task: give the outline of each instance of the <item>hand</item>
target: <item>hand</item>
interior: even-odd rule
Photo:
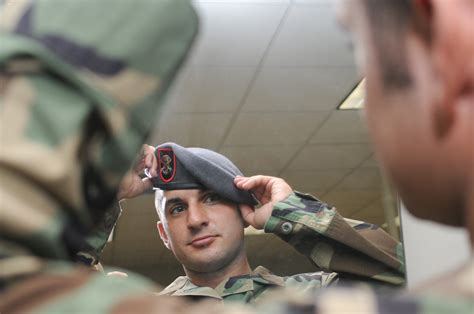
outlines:
[[[148,168],[151,176],[154,177],[158,176],[157,170],[157,166],[158,162],[154,153],[156,149],[152,146],[144,144],[142,148],[141,152],[137,160],[129,171],[125,175],[119,187],[117,194],[117,198],[120,200],[127,198],[132,198],[138,196],[142,194],[146,191],[152,189],[152,183],[151,179],[146,177],[142,179],[140,175],[145,170],[143,169]]]
[[[262,229],[267,221],[270,217],[274,206],[276,203],[285,199],[294,191],[292,189],[283,179],[275,177],[259,175],[256,176],[248,177],[237,176],[233,181],[237,188],[252,192],[262,205],[260,208],[255,209],[247,205],[241,205],[240,208],[244,221],[250,225],[257,229]]]

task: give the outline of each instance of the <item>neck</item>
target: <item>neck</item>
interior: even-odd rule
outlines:
[[[251,270],[245,251],[243,251],[229,264],[222,268],[215,271],[209,272],[197,272],[186,268],[184,269],[186,274],[195,285],[208,287],[215,288],[222,282],[227,279],[231,277],[245,275],[249,274]]]

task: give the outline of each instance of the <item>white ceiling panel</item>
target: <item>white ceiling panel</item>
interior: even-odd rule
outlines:
[[[335,207],[339,214],[343,216],[344,217],[351,218],[353,214],[359,211],[361,207],[361,205],[350,203],[352,202],[343,202],[341,199],[340,201],[334,202],[328,202],[330,206],[331,206]],[[325,202],[326,202],[325,198],[321,199]]]
[[[330,117],[326,120],[324,124],[313,137],[310,141],[311,144],[320,143],[369,143],[367,129],[362,120],[362,116],[360,110],[339,110],[333,112]]]
[[[373,202],[367,206],[356,211],[350,215],[350,218],[367,222],[381,226],[385,221],[385,215],[383,202],[379,199]]]
[[[368,145],[364,144],[341,144],[337,145],[325,144],[313,145],[305,146],[288,167],[289,170],[304,170],[327,169],[348,168],[352,168],[356,167],[370,156],[371,151]]]
[[[334,11],[331,5],[308,6],[302,5],[300,6],[292,6],[281,30],[272,44],[265,61],[265,66],[322,66],[327,67],[354,66],[354,60],[351,52],[348,48],[349,43],[348,34],[344,33],[334,18]]]
[[[286,113],[278,112],[270,113],[241,113],[238,117],[225,141],[224,145],[228,146],[247,145],[296,145],[304,143],[312,133],[324,120],[328,116],[329,112],[317,112],[313,113],[303,112],[290,112]]]
[[[289,146],[280,145],[276,146],[240,146],[234,147],[232,146],[224,147],[219,151],[231,160],[239,167],[244,166],[247,171],[251,171],[252,173],[259,172],[262,174],[268,174],[270,171],[274,173],[280,171],[293,155],[298,146]]]
[[[263,175],[272,176],[278,177],[278,171],[276,170],[270,170],[252,169],[248,169],[244,167],[240,168],[240,169],[245,176]]]
[[[381,197],[381,190],[338,190],[334,189],[321,196],[324,201],[337,207],[337,204],[345,204],[349,203],[355,206],[365,207]]]
[[[175,112],[234,112],[238,107],[246,90],[248,87],[256,68],[242,67],[189,67],[182,71],[167,101],[167,105]]]
[[[318,195],[314,196],[320,196],[326,191],[332,187],[344,178],[347,174],[351,172],[351,169],[341,169],[330,169],[308,170],[288,170],[284,171],[280,174],[293,188],[302,192],[306,192],[311,193],[319,191]]]
[[[354,172],[346,177],[336,188],[339,189],[356,189],[354,190],[363,189],[380,189],[382,186],[382,179],[379,170],[376,168],[356,168]]]
[[[371,213],[366,213],[361,211],[355,214],[354,213],[351,217],[347,217],[349,218],[366,222],[380,226],[384,224],[385,222],[385,217],[383,213],[384,212],[378,212],[373,214]]]
[[[158,128],[152,141],[153,145],[157,145],[161,143],[172,141],[184,146],[195,146],[216,149],[222,139],[223,133],[227,128],[233,114],[221,113],[189,114],[187,113],[175,113],[167,115],[159,121]]]
[[[383,198],[378,198],[366,206],[360,209],[357,213],[358,214],[368,214],[371,216],[377,215],[381,213],[384,213],[384,205],[382,199]]]
[[[287,7],[285,4],[277,5],[257,5],[246,4],[246,5],[227,3],[196,3],[196,7],[201,18],[200,32],[191,56],[190,65],[201,66],[255,66],[259,63],[266,49],[280,22]]]
[[[326,110],[333,110],[353,88],[358,80],[356,71],[354,67],[329,68],[321,68],[317,67],[307,68],[281,67],[273,68],[264,67],[258,76],[249,95],[245,104],[242,109],[244,111],[257,111],[261,110],[270,111],[292,111],[305,110],[309,111]]]

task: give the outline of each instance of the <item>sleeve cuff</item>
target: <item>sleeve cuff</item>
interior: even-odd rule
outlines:
[[[267,221],[264,226],[264,231],[267,233],[282,233],[287,234],[291,233],[293,227],[292,223],[275,215],[275,212],[289,207],[289,203],[294,210],[302,209],[306,206],[300,201],[302,198],[314,201],[319,201],[317,198],[309,194],[296,191],[293,191],[287,198],[275,204],[271,215]],[[287,222],[290,224],[285,224]]]
[[[310,194],[294,191],[285,199],[275,204],[272,211],[271,215],[264,226],[264,231],[267,233],[273,233],[279,235],[288,235],[294,232],[295,227],[299,224],[307,225],[313,229],[327,229],[327,225],[332,219],[333,211],[331,211],[318,218],[314,217],[314,211],[321,211],[325,212],[331,207]],[[307,209],[311,207],[311,211]],[[321,225],[322,222],[324,226]]]

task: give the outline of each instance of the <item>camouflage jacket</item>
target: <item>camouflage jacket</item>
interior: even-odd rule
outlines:
[[[271,291],[278,287],[295,288],[301,292],[308,291],[315,291],[323,287],[331,286],[348,277],[396,285],[404,284],[404,264],[403,253],[401,244],[375,225],[347,219],[340,216],[334,207],[331,207],[308,194],[294,192],[285,200],[276,204],[269,219],[264,226],[265,232],[275,234],[293,246],[300,252],[308,257],[316,266],[324,271],[281,277],[273,274],[262,266],[257,267],[251,274],[227,279],[215,288],[195,286],[186,276],[178,277],[175,281],[158,294],[160,295],[181,296],[187,296],[197,300],[208,297],[225,301],[238,301],[248,303],[254,303],[261,299]]]
[[[76,266],[73,260],[80,251],[90,252],[93,257],[106,242],[109,230],[119,213],[114,207],[117,186],[149,134],[161,103],[197,32],[198,17],[188,0],[92,0],[70,1],[44,0],[0,0],[0,249],[0,313],[21,312],[66,313],[97,313],[123,310],[117,304],[156,287],[145,279],[132,276],[132,280],[119,283],[87,268]]]

